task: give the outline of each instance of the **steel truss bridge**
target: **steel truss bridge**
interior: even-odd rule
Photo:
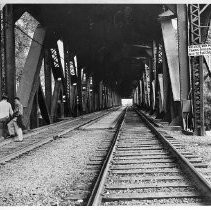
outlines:
[[[24,108],[24,123],[29,128],[39,127],[38,113],[38,106],[45,124],[49,124],[65,117],[72,117],[120,105],[122,98],[133,98],[134,103],[140,106],[151,114],[168,122],[172,125],[180,125],[185,130],[192,130],[197,135],[205,135],[204,122],[203,89],[204,73],[211,75],[207,59],[203,55],[188,57],[188,46],[206,43],[211,17],[211,5],[201,4],[149,4],[57,4],[7,4],[1,10],[1,31],[0,36],[1,40],[0,65],[0,94],[7,93],[12,104],[14,96],[19,96]],[[21,80],[18,88],[16,88],[15,41],[14,27],[16,22],[25,12],[29,12],[40,23],[36,28],[25,64]],[[40,79],[40,69],[44,58],[45,89],[42,87]],[[64,48],[64,59],[60,56],[57,43],[58,40],[62,40]],[[52,87],[52,80],[56,81]],[[74,58],[77,57],[77,64]]]

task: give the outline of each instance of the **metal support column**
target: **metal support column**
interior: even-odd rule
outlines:
[[[170,122],[171,120],[170,103],[170,99],[169,95],[170,97],[171,85],[169,75],[167,60],[165,50],[163,46],[163,50],[162,48],[163,52],[162,53],[163,59],[161,60],[163,60],[162,64],[163,76],[163,81],[164,97],[164,101],[163,105],[164,111],[164,121],[166,121]]]
[[[71,114],[71,107],[70,103],[71,90],[70,67],[70,54],[68,42],[65,38],[65,41],[63,42],[64,50],[64,67],[65,83],[66,88],[65,103],[64,107],[65,109],[65,114],[66,116],[70,116]]]
[[[3,70],[3,63],[2,54],[3,54],[2,51],[3,47],[4,49],[3,38],[3,28],[4,30],[3,23],[3,11],[1,7],[1,4],[0,7],[0,100],[2,96],[2,84],[3,74],[2,76]]]
[[[15,39],[14,30],[13,11],[13,5],[9,4],[8,4],[4,6],[4,10],[5,30],[5,50],[6,70],[6,91],[8,95],[9,99],[9,100],[13,105],[14,101],[14,98],[16,94],[16,77],[15,58]]]
[[[49,49],[45,49],[44,54],[44,65],[45,81],[45,93],[46,103],[48,108],[49,114],[51,110],[52,91],[52,80],[51,75],[52,77],[51,72],[51,60],[50,53]]]
[[[82,113],[82,91],[81,76],[81,70],[82,69],[78,68],[78,79],[77,83],[78,97],[78,112],[80,116]]]
[[[38,94],[36,91],[34,98],[34,100],[32,106],[32,110],[30,116],[30,129],[37,128],[39,126],[38,113],[37,115],[38,111]]]
[[[178,35],[178,46],[179,64],[180,84],[180,98],[181,102],[180,106],[180,112],[181,117],[183,120],[183,126],[184,130],[186,128],[186,124],[185,119],[190,108],[190,107],[187,106],[191,104],[189,103],[190,83],[189,69],[188,50],[188,31],[187,12],[187,8],[185,4],[177,4],[177,19],[178,31],[177,29]]]
[[[200,56],[191,57],[192,82],[192,87],[193,105],[194,125],[194,134],[197,135],[201,136],[205,135],[204,118],[204,112],[203,91],[203,57],[201,56]],[[189,10],[190,16],[189,14],[190,22],[190,42],[192,45],[196,45],[201,44],[201,31],[200,10],[200,5],[198,4],[190,4],[189,6]]]
[[[156,59],[157,61],[157,55],[156,57],[157,52],[156,47],[156,43],[153,39],[152,48],[153,52],[152,65],[153,77],[152,81],[153,80],[154,87],[153,102],[154,100],[153,105],[153,110],[156,111],[156,96],[157,96],[156,92],[157,76],[157,70],[156,66],[157,62]]]

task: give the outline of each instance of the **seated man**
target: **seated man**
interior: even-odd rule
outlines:
[[[6,137],[6,133],[5,131],[6,125],[9,121],[13,114],[13,111],[11,105],[8,101],[8,97],[4,94],[2,96],[2,100],[0,102],[0,122],[2,125],[1,135],[0,137],[4,137],[4,138]]]
[[[8,129],[10,136],[14,136],[16,133],[18,136],[18,141],[22,141],[23,139],[23,135],[22,128],[23,124],[22,123],[23,107],[21,103],[20,104],[20,99],[17,97],[15,97],[15,107],[13,117],[13,118],[8,124],[7,123]]]

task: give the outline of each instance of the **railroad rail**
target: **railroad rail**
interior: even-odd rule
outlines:
[[[105,150],[100,151],[105,154],[104,157],[95,158],[95,163],[98,169],[102,166],[98,177],[95,179],[96,183],[93,187],[86,205],[163,205],[182,205],[186,204],[191,205],[210,205],[211,201],[211,189],[210,184],[202,174],[198,170],[206,167],[198,157],[185,150],[176,140],[170,137],[166,137],[153,126],[149,121],[144,114],[137,110],[130,108],[122,115],[115,133],[114,138],[111,142],[111,146]]]
[[[113,111],[119,109],[117,108],[113,108],[111,109],[82,116],[75,119],[62,121],[49,126],[49,125],[39,129],[36,129],[30,133],[24,135],[24,141],[22,142],[14,142],[13,143],[14,139],[8,140],[5,141],[0,143],[0,164],[3,164],[15,158],[24,154],[52,141],[57,139],[74,130],[78,129],[83,126],[98,120],[103,117],[107,115]]]

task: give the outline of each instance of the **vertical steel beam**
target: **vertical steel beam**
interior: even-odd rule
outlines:
[[[100,111],[103,107],[103,85],[101,80],[99,83],[99,109]]]
[[[83,111],[82,106],[83,108],[82,99],[82,87],[81,74],[81,70],[78,66],[78,79],[77,84],[78,98],[78,111],[80,116],[82,113],[82,109]]]
[[[51,108],[52,92],[52,77],[51,79],[52,74],[50,73],[52,73],[51,68],[51,60],[50,53],[49,49],[45,49],[44,54],[44,65],[45,81],[45,94],[46,102],[49,113],[50,113]]]
[[[189,99],[190,87],[190,75],[189,68],[188,49],[188,29],[187,10],[187,6],[184,4],[178,4],[176,5],[177,9],[177,25],[178,45],[179,64],[180,82],[180,100],[181,98],[180,107],[180,112],[181,117],[183,120],[183,126],[184,130],[186,126],[185,119],[187,113],[183,113],[183,108],[182,108],[185,103],[187,104],[187,100]]]
[[[164,110],[164,120],[170,121],[171,118],[169,102],[170,102],[169,93],[171,90],[169,89],[170,85],[170,80],[168,71],[168,67],[166,55],[164,47],[162,48],[163,52],[162,54],[163,58],[162,66],[163,74],[163,80],[164,96],[163,106]]]
[[[150,82],[149,87],[150,85],[150,114],[153,114],[154,110],[154,104],[153,89],[152,83],[153,81],[153,60],[151,59],[148,60],[149,68],[150,80],[149,84]]]
[[[191,57],[192,82],[193,105],[194,125],[194,134],[197,135],[201,136],[205,135],[204,118],[204,112],[203,91],[203,57],[201,56],[200,56]],[[190,24],[190,43],[193,45],[201,44],[201,30],[200,9],[200,5],[198,4],[190,4],[189,6],[189,10],[190,16],[189,14]]]
[[[4,30],[3,23],[3,11],[1,7],[1,4],[0,7],[0,100],[2,96],[2,78],[3,80],[2,76],[3,78],[2,72],[3,74],[3,65],[2,52],[3,47],[4,49],[3,40],[3,28]]]
[[[41,83],[40,81],[38,92],[37,95],[38,93],[38,102],[41,114],[46,124],[50,124],[51,123],[50,116],[50,109],[49,111],[47,105],[46,101],[46,97],[45,99],[44,94]]]
[[[30,129],[37,128],[39,125],[38,116],[37,111],[38,113],[38,93],[36,92],[34,96],[34,98],[32,106],[32,110],[30,116]]]
[[[153,110],[157,111],[155,110],[156,108],[156,96],[157,96],[156,92],[157,76],[157,65],[156,67],[157,61],[157,54],[156,43],[153,39],[152,48],[153,52],[152,65],[152,69],[153,73],[152,71],[153,76],[152,78],[154,79],[152,79],[154,82],[153,81],[154,85],[154,94],[153,99],[154,97]]]
[[[4,8],[4,13],[5,19],[4,17],[5,23],[5,50],[6,70],[6,91],[8,95],[9,99],[9,100],[13,105],[14,101],[14,98],[16,94],[16,76],[15,57],[15,39],[14,30],[13,11],[13,5],[7,4]]]
[[[70,87],[70,97],[69,95],[70,99],[69,98],[70,102],[70,111],[72,116],[75,116],[74,109],[74,108],[76,104],[76,97],[77,97],[75,93],[76,93],[76,88],[78,87],[74,86],[73,86],[71,78],[72,78],[71,75],[74,75],[75,74],[76,76],[76,71],[74,61],[74,56],[71,52],[70,54],[70,46],[68,47],[69,53],[70,68],[70,79],[69,77]]]
[[[56,79],[55,84],[53,95],[51,105],[52,103],[50,115],[51,115],[51,120],[52,122],[56,121],[57,117],[58,117],[57,114],[58,102],[60,99],[60,94],[62,87],[62,82],[61,80],[57,80]]]
[[[188,32],[187,13],[187,8],[185,4],[177,4],[177,18],[178,38],[178,42],[179,62],[180,82],[180,93],[181,101],[183,100],[187,100],[188,98],[189,93],[190,89],[190,84],[188,58]]]
[[[66,93],[65,98],[66,96],[65,101],[65,115],[70,116],[71,114],[71,104],[70,106],[71,100],[70,102],[71,94],[71,83],[70,66],[70,61],[71,57],[70,53],[69,44],[66,38],[63,43],[64,49],[64,65],[65,79]]]

